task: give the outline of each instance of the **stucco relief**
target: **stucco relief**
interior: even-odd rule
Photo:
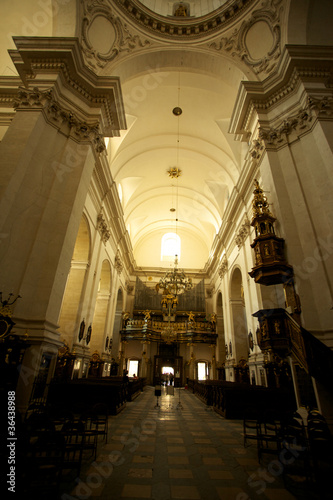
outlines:
[[[239,249],[242,247],[246,239],[250,234],[250,224],[249,220],[245,217],[236,235],[235,240],[236,243]]]
[[[322,120],[333,120],[333,98],[326,96],[321,98],[312,96],[308,96],[307,102],[305,107],[300,109],[297,113],[287,116],[283,119],[274,127],[260,127],[258,131],[258,138],[252,141],[250,152],[251,156],[256,160],[260,160],[266,149],[278,149],[282,147],[296,139],[305,132],[309,131],[316,117]]]
[[[52,89],[42,90],[36,87],[29,89],[20,87],[15,98],[13,100],[13,105],[14,109],[33,108],[43,109],[45,112],[45,116],[54,126],[56,123],[59,129],[64,122],[68,124],[71,136],[77,140],[82,141],[87,141],[91,142],[96,152],[101,154],[105,149],[105,144],[103,136],[100,132],[98,123],[89,124],[81,120],[71,111],[62,107],[54,97]]]
[[[252,69],[258,75],[262,73],[269,74],[276,68],[281,52],[281,41],[280,18],[283,7],[283,0],[265,0],[262,4],[262,8],[254,11],[249,20],[245,21],[228,36],[221,37],[218,41],[210,42],[208,45],[210,49],[227,53],[234,57],[239,59]]]
[[[95,69],[104,68],[106,64],[116,58],[122,52],[130,52],[139,47],[149,46],[151,42],[130,31],[128,27],[118,16],[113,13],[111,5],[106,0],[89,0],[82,3],[83,15],[80,37],[80,44],[87,63]]]

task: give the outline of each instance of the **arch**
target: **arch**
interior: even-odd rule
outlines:
[[[82,296],[84,292],[91,251],[91,235],[88,220],[83,213],[80,223],[72,258],[70,270],[68,276],[61,309],[59,316],[59,330],[61,335],[67,342],[69,346],[78,340],[77,336],[79,329],[79,325],[84,318],[81,315]]]
[[[247,335],[248,331],[246,317],[246,312],[245,307],[242,274],[241,269],[237,266],[235,266],[231,273],[230,286],[230,305],[233,331],[232,340],[232,354],[235,364],[237,364],[241,358],[248,359],[248,344]]]
[[[106,341],[107,333],[106,328],[109,309],[110,302],[111,278],[111,267],[108,260],[104,260],[102,263],[99,282],[98,290],[96,298],[94,314],[92,324],[92,334],[90,347],[91,351],[105,352],[107,350]]]

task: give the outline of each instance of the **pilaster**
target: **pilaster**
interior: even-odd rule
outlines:
[[[333,92],[332,88],[333,52],[331,47],[311,46],[287,46],[283,53],[276,73],[262,82],[243,82],[240,88],[229,131],[235,134],[236,138],[247,142],[253,163],[258,167],[265,191],[269,191],[275,214],[279,222],[276,226],[278,234],[285,239],[287,259],[294,268],[297,292],[300,297],[302,308],[302,323],[308,330],[329,338],[332,334],[331,321],[333,297],[332,271],[333,267],[331,200],[332,185],[333,113]]]
[[[21,85],[14,93],[13,86],[1,86],[0,99],[3,105],[15,110],[15,115],[0,145],[1,168],[4,173],[1,184],[0,233],[4,236],[0,250],[2,264],[0,274],[1,289],[5,293],[19,293],[23,299],[15,308],[13,317],[16,324],[16,334],[26,330],[31,343],[41,346],[43,352],[45,343],[49,345],[53,355],[60,344],[57,323],[76,238],[96,158],[105,150],[103,135],[117,135],[125,123],[119,80],[115,78],[97,77],[84,66],[77,40],[71,39],[17,37],[14,41],[18,49],[9,51],[21,78]],[[30,369],[37,375],[41,365],[38,360]],[[40,360],[40,354],[34,358]]]

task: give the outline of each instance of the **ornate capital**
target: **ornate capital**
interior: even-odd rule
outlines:
[[[125,286],[127,292],[130,296],[133,293],[134,289],[134,285],[133,285],[128,281],[126,281]]]
[[[97,218],[97,228],[101,236],[101,238],[104,244],[106,244],[110,237],[110,233],[111,234],[107,224],[104,218],[102,213],[100,213]]]
[[[46,118],[54,125],[61,126],[66,122],[69,127],[69,131],[73,138],[80,141],[87,141],[91,142],[96,152],[100,153],[106,149],[104,139],[100,132],[98,123],[89,124],[81,120],[71,111],[62,107],[54,96],[53,89],[41,90],[37,87],[30,89],[20,87],[16,96],[13,102],[13,106],[16,110],[29,109],[44,109]]]
[[[218,270],[219,275],[221,279],[223,278],[226,273],[228,269],[228,263],[226,255],[224,255],[222,259],[221,264]]]
[[[259,127],[258,138],[252,142],[252,146],[250,150],[250,154],[254,159],[259,160],[266,149],[277,149],[289,143],[294,137],[298,137],[303,133],[308,131],[314,122],[315,118],[333,120],[333,98],[327,96],[320,98],[309,96],[306,107],[299,110],[296,114],[290,115],[285,118],[275,127]]]
[[[239,249],[240,248],[243,246],[243,245],[247,237],[249,236],[250,232],[250,222],[246,219],[245,219],[240,228],[236,236],[235,241]]]
[[[115,267],[119,275],[122,271],[124,266],[122,261],[119,249],[118,249],[117,253],[115,257]]]

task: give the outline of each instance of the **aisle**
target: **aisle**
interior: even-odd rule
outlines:
[[[138,500],[148,498],[156,500],[180,499],[187,500],[201,499],[206,500],[290,500],[297,498],[284,489],[280,471],[276,471],[273,460],[264,465],[258,465],[256,444],[243,448],[242,421],[226,420],[207,407],[194,395],[183,389],[175,389],[175,396],[169,396],[163,387],[158,407],[153,387],[146,387],[144,392],[134,401],[128,404],[125,410],[118,415],[110,418],[108,444],[99,444],[97,459],[83,473],[77,487],[61,498],[86,498]]]

